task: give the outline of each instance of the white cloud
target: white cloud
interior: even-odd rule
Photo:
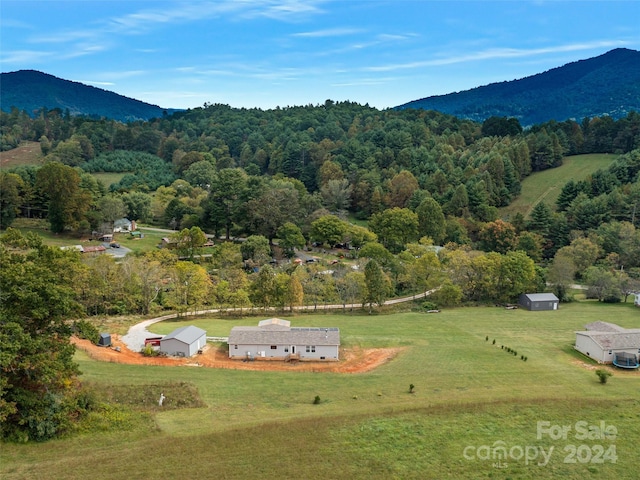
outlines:
[[[45,60],[51,55],[50,52],[33,50],[14,50],[16,51],[1,52],[0,61],[3,65],[28,65]]]
[[[296,37],[316,38],[329,37],[346,36],[356,34],[363,31],[359,29],[347,28],[331,28],[333,29],[318,30],[314,31],[302,32],[292,34],[291,36]]]
[[[564,45],[535,49],[520,49],[504,48],[490,49],[469,54],[435,59],[401,63],[367,67],[363,69],[367,71],[390,71],[404,69],[412,69],[480,61],[511,58],[523,58],[540,55],[593,49],[600,48],[611,48],[620,47],[628,44],[628,42],[622,41],[610,41],[608,40]]]

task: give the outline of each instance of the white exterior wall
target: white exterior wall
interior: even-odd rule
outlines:
[[[254,358],[260,358],[283,359],[288,355],[294,353],[291,345],[277,345],[275,349],[271,349],[271,345],[255,345],[237,344],[239,345],[229,344],[229,358],[240,359],[245,359],[249,355]],[[306,345],[295,345],[295,354],[299,355],[301,360],[321,360],[321,357],[325,357],[324,360],[338,360],[338,346],[315,346],[315,352],[306,353]]]
[[[177,339],[161,340],[160,351],[173,356],[181,356],[190,357],[194,355],[206,345],[206,335],[203,335],[191,344],[187,344]]]
[[[576,334],[576,339],[575,348],[579,351],[600,363],[611,363],[613,359],[613,355],[608,355],[608,351],[603,351],[601,347],[590,337],[582,334]]]
[[[169,339],[167,340],[161,340],[160,351],[173,356],[190,356],[189,351],[189,346],[183,342],[176,339]]]
[[[323,346],[315,346],[315,352],[306,353],[306,346],[299,346],[299,351],[301,359],[328,360],[338,360],[338,346],[333,345]],[[320,357],[324,357],[323,359]]]

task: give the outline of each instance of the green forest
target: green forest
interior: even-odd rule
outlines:
[[[83,411],[83,397],[64,395],[75,373],[68,342],[74,319],[97,315],[146,314],[167,310],[183,312],[209,307],[281,307],[324,304],[381,306],[386,299],[438,289],[421,308],[429,309],[467,304],[510,304],[523,292],[552,290],[564,301],[570,301],[569,287],[576,281],[589,286],[588,295],[603,302],[621,302],[640,287],[640,231],[636,228],[640,198],[640,115],[634,112],[619,120],[606,117],[540,124],[524,130],[516,119],[492,116],[481,124],[426,110],[378,110],[365,105],[327,101],[322,105],[268,109],[235,109],[225,105],[210,105],[143,122],[128,123],[74,116],[59,110],[42,110],[34,118],[16,109],[0,113],[1,147],[5,152],[27,141],[39,142],[43,160],[37,165],[21,165],[0,171],[0,283],[3,344],[11,345],[1,356],[3,374],[0,407],[3,438],[46,440],[64,430],[70,412]],[[70,235],[80,241],[105,232],[122,216],[146,225],[172,229],[172,249],[154,249],[117,260],[108,255],[88,256],[46,245],[36,236],[10,227],[19,218],[45,219],[52,234]],[[554,205],[536,203],[529,217],[501,218],[500,211],[521,193],[522,181],[534,172],[561,167],[564,157],[588,153],[613,153],[611,164],[582,180],[567,182]],[[124,174],[116,184],[104,185],[92,174],[107,172]],[[311,261],[294,261],[299,252],[308,252]],[[45,357],[27,354],[42,348],[53,354]],[[214,245],[205,247],[207,233],[215,237]]]

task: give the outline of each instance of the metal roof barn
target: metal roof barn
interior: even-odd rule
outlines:
[[[559,299],[552,293],[526,293],[520,295],[518,303],[529,310],[533,311],[558,310],[559,306]]]
[[[185,326],[177,329],[164,337],[160,341],[160,351],[168,355],[184,357],[190,357],[194,355],[206,345],[206,331],[194,326]]]

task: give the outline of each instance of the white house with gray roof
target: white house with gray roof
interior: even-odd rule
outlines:
[[[622,366],[626,368],[637,368],[640,351],[640,329],[626,329],[615,324],[599,321],[586,325],[586,331],[576,332],[576,338],[575,349],[600,363],[607,364],[613,363],[618,366]]]
[[[289,321],[276,318],[260,321],[257,327],[245,326],[237,326],[232,328],[228,339],[229,351],[229,358],[236,359],[244,359],[300,360],[339,361],[340,332],[338,328],[332,327],[291,327]]]
[[[191,326],[182,327],[175,330],[163,337],[160,341],[160,351],[168,355],[184,357],[190,357],[194,355],[206,345],[206,331],[197,327]]]

